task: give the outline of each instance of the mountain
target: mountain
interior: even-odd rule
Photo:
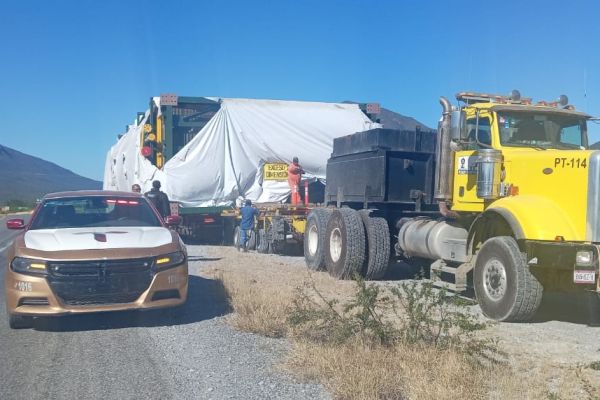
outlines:
[[[600,150],[600,142],[597,142],[593,144],[588,147],[592,150]]]
[[[76,174],[53,163],[20,152],[5,146],[0,145],[0,206],[10,200],[17,200],[31,203],[47,193],[68,190],[101,189],[103,183]]]
[[[433,130],[431,128],[411,117],[405,116],[396,112],[390,110],[383,107],[381,107],[381,112],[377,117],[379,121],[386,129],[409,130],[415,130],[416,126],[420,126],[424,130]],[[351,101],[344,101],[344,103],[357,104],[357,102]]]

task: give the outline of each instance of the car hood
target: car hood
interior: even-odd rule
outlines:
[[[26,232],[23,238],[27,248],[36,250],[47,251],[81,250],[100,249],[145,248],[152,248],[172,243],[172,235],[168,228],[160,227],[94,227],[92,228],[68,228],[31,230]]]

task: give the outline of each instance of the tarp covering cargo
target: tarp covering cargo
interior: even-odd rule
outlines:
[[[148,112],[142,121],[129,127],[128,131],[110,150],[107,156],[104,178],[104,188],[129,191],[133,183],[140,183],[144,190],[149,190],[152,180],[157,179],[162,182],[162,188],[173,201],[179,201],[188,206],[210,206],[231,204],[241,197],[260,202],[276,202],[285,200],[290,192],[287,182],[262,180],[262,172],[264,163],[279,162],[289,163],[297,155],[308,178],[324,179],[327,160],[331,154],[333,138],[381,126],[369,120],[356,104],[350,104],[244,99],[213,99],[221,102],[221,108],[196,135],[159,170],[140,154],[140,137]]]

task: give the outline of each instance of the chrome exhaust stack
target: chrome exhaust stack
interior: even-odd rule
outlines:
[[[448,209],[448,202],[452,200],[453,168],[453,152],[451,147],[452,135],[451,131],[452,115],[452,106],[449,100],[444,97],[440,97],[440,103],[443,108],[442,118],[438,126],[438,130],[436,148],[436,161],[435,178],[434,197],[438,202],[440,212],[444,217],[453,218],[459,217],[456,213]]]

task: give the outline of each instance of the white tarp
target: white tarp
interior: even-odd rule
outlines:
[[[159,179],[163,185],[163,189],[173,201],[179,201],[188,206],[207,206],[232,204],[239,196],[260,202],[284,201],[290,192],[287,182],[262,181],[262,166],[268,162],[290,162],[296,155],[306,173],[305,177],[325,178],[326,163],[332,150],[333,138],[381,126],[369,120],[356,104],[322,103],[310,102],[243,99],[213,99],[221,101],[221,108],[192,140],[166,163],[161,172],[140,154],[140,136],[145,120],[138,125],[131,126],[127,134],[108,152],[104,181],[104,189],[130,190],[132,183],[141,183],[143,190],[149,190],[152,179]]]

